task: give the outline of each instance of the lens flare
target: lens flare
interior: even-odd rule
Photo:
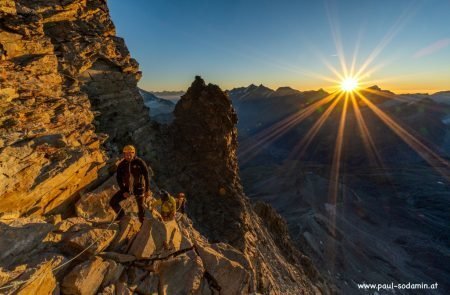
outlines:
[[[345,79],[341,82],[341,89],[344,91],[350,92],[354,90],[355,90],[358,85],[358,81],[354,78],[350,77]]]

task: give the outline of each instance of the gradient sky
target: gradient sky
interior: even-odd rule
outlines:
[[[336,83],[320,78],[324,76],[337,79],[326,63],[343,73],[341,62],[343,56],[349,69],[356,51],[356,71],[371,57],[372,61],[364,73],[372,70],[370,76],[365,79],[368,86],[376,84],[385,89],[400,93],[411,92],[433,92],[450,89],[450,0],[423,0],[419,1],[391,0],[366,1],[360,0],[325,1],[251,0],[108,0],[111,15],[116,27],[117,35],[124,38],[132,56],[139,61],[143,76],[139,84],[141,88],[152,91],[171,90],[186,90],[196,75],[201,75],[207,82],[218,84],[223,90],[251,84],[262,84],[275,89],[281,86],[290,86],[298,90],[331,89]]]

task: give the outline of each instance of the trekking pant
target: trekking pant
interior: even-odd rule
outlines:
[[[117,215],[118,213],[117,219],[121,219],[124,215],[124,211],[122,210],[121,209],[120,202],[126,198],[123,196],[124,192],[123,191],[119,191],[112,197],[110,201],[110,205],[116,213]],[[144,206],[144,194],[139,194],[141,195],[133,195],[136,199],[138,206],[138,211],[139,209],[138,216],[141,221],[142,221],[145,215]]]

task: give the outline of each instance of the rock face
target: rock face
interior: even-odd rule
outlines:
[[[166,152],[152,161],[158,183],[173,191],[185,191],[188,201],[188,212],[198,230],[212,242],[226,242],[241,251],[250,262],[252,291],[277,294],[282,293],[298,294],[305,290],[312,293],[314,283],[325,293],[328,289],[317,276],[312,284],[302,270],[294,265],[304,257],[300,252],[290,253],[293,248],[286,231],[281,233],[283,243],[274,242],[279,238],[274,232],[273,237],[267,227],[255,212],[243,192],[239,176],[236,152],[237,146],[236,115],[226,94],[216,85],[206,84],[202,78],[198,76],[177,104],[174,112],[175,120],[165,131],[159,144],[165,147]]]
[[[56,0],[41,1],[21,0],[15,1],[7,0],[0,3],[0,47],[2,57],[0,61],[0,168],[0,212],[17,211],[22,214],[43,214],[63,211],[78,194],[98,179],[104,177],[109,163],[101,146],[105,142],[106,152],[112,155],[125,144],[142,135],[148,126],[148,110],[144,106],[136,84],[140,76],[137,62],[131,58],[123,40],[115,36],[115,30],[108,13],[105,1],[74,0],[61,2]]]
[[[237,117],[228,98],[217,85],[207,84],[198,76],[186,93],[177,104],[174,112],[175,120],[171,130],[174,138],[174,163],[182,163],[178,168],[183,176],[177,178],[181,186],[188,194],[191,201],[189,207],[194,215],[194,222],[202,223],[204,228],[209,234],[209,238],[213,240],[223,240],[236,243],[244,236],[245,230],[242,221],[246,211],[238,209],[246,207],[240,194],[242,190],[237,172],[238,168],[236,153],[237,141],[237,132],[236,127]],[[220,206],[213,205],[220,199]]]

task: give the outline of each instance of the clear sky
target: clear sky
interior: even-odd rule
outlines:
[[[186,90],[196,75],[200,75],[207,81],[226,89],[254,84],[262,84],[275,89],[281,86],[290,86],[299,90],[330,89],[336,84],[325,77],[339,80],[330,68],[335,68],[339,74],[344,75],[341,61],[345,60],[349,72],[355,55],[355,73],[369,60],[369,64],[363,71],[368,86],[375,84],[398,93],[411,92],[433,92],[450,89],[450,0],[421,0],[417,1],[395,0],[337,0],[333,1],[249,0],[108,0],[111,15],[116,27],[117,35],[124,38],[132,56],[139,62],[143,75],[139,85],[143,89],[154,91],[169,90]]]

